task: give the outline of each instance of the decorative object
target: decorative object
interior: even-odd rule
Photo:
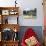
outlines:
[[[14,31],[14,36],[13,39],[14,37],[14,41],[17,40],[18,40],[18,33],[16,28],[12,31]]]
[[[8,19],[9,18],[5,19],[5,24],[8,24]]]
[[[11,28],[6,28],[3,30],[2,39],[2,40],[6,41],[13,40],[13,41],[18,40],[18,32],[15,32],[10,29]]]
[[[28,46],[34,46],[38,43],[38,39],[37,41],[36,37],[32,36],[33,37],[29,37],[29,38],[25,40],[25,42],[27,45]]]
[[[9,10],[2,10],[2,15],[9,15]]]
[[[14,32],[17,32],[16,28],[15,27]]]
[[[16,41],[14,40],[18,40],[18,32],[14,32],[13,40]]]
[[[12,15],[16,15],[18,12],[14,10],[10,10],[10,13],[8,14]]]
[[[12,30],[8,28],[6,28],[3,30],[2,39],[3,40],[5,41],[12,40]]]
[[[24,10],[23,13],[24,18],[29,18],[27,19],[32,18],[36,18],[37,14],[37,9],[36,8],[33,10]]]

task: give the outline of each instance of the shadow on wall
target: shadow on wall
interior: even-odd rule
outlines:
[[[32,28],[34,31],[35,32],[36,32],[38,38],[41,43],[43,43],[43,35],[42,31],[43,33],[42,26],[27,26],[29,27],[25,26],[21,26],[20,29],[19,35],[20,43],[23,37],[25,32],[28,28]]]

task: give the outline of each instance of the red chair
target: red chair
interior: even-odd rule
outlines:
[[[25,39],[29,39],[27,38],[34,36],[37,40],[37,35],[36,34],[32,28],[28,28],[26,32],[25,33],[24,37],[22,39],[21,46],[27,46],[25,42]],[[37,44],[34,46],[41,46],[41,45],[38,41]]]

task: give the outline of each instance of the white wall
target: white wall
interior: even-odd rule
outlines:
[[[16,0],[0,0],[0,5],[1,7],[5,7],[14,6],[15,3],[13,2]]]
[[[20,2],[20,5],[21,5],[21,11],[24,9],[27,9],[28,8],[28,9],[34,9],[34,8],[37,8],[37,18],[36,19],[24,19],[24,17],[20,16],[21,19],[20,22],[22,26],[24,25],[24,26],[43,26],[43,6],[42,6],[42,0],[25,0],[23,1],[23,0],[17,2]],[[21,12],[20,13],[21,13]],[[21,15],[22,15],[22,14]]]
[[[19,14],[20,12],[19,16],[20,14],[19,23],[21,26],[43,26],[43,9],[42,4],[42,0],[17,0],[18,5],[16,5],[20,7],[19,11],[20,9]],[[37,18],[35,19],[24,19],[22,12],[23,13],[22,11],[25,9],[35,9],[33,8],[37,8]],[[15,5],[14,1],[16,0],[8,0],[10,1],[6,0],[0,0],[0,6],[3,6],[1,7],[6,6],[14,6]]]

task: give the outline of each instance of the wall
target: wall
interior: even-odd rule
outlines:
[[[22,18],[23,14],[21,14],[22,16],[19,17],[21,18],[20,22],[22,26],[43,26],[43,11],[42,0],[24,0],[26,1],[20,0],[22,1],[17,1],[20,2],[21,7],[20,5],[21,8],[21,10],[20,14],[23,10],[24,9],[32,9],[37,8],[37,18],[35,19],[24,19],[24,18],[23,16]]]
[[[17,6],[19,6],[20,10],[19,8],[20,12],[19,10],[20,15],[19,13],[20,16],[19,19],[19,24],[22,26],[43,26],[43,11],[42,0],[17,0],[17,4],[18,2]],[[23,12],[21,12],[25,9],[35,9],[33,8],[37,8],[37,18],[35,19],[24,19],[23,14]],[[0,6],[4,7],[5,5],[5,7],[8,6],[14,6],[15,5],[14,1],[16,0],[8,0],[10,1],[6,0],[0,0]]]
[[[0,5],[1,7],[5,7],[14,6],[14,1],[16,0],[0,0]]]

